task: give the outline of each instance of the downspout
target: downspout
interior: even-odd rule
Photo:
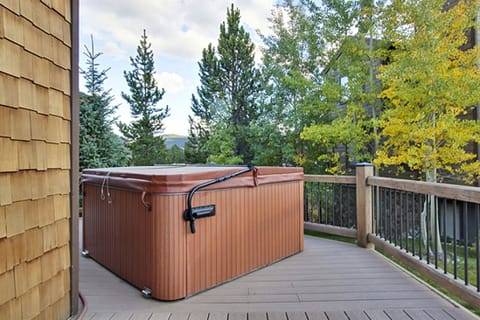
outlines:
[[[73,316],[77,315],[79,311],[79,187],[79,93],[79,0],[71,0],[70,4],[71,8],[71,30],[70,77],[70,107],[71,117],[70,130],[71,142],[70,157],[71,161],[70,176],[70,261],[70,315]]]

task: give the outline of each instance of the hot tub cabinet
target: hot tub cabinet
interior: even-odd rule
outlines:
[[[164,166],[97,169],[83,170],[83,219],[84,229],[83,247],[91,257],[122,278],[160,300],[177,300],[209,288],[303,250],[303,170],[299,168],[267,167],[246,168],[232,167],[186,166],[178,167]],[[221,182],[210,184],[214,179],[226,176]],[[188,210],[190,198],[192,210]],[[196,187],[194,194],[189,193]]]

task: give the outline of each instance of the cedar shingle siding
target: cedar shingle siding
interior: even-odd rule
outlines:
[[[71,288],[70,271],[70,219],[71,119],[70,78],[72,41],[71,36],[71,0],[0,0],[0,319],[67,319],[70,314],[70,292]]]

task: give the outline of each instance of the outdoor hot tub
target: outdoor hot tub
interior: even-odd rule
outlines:
[[[156,166],[152,167],[133,167],[84,170],[82,174],[83,196],[83,250],[92,258],[148,295],[161,300],[175,300],[186,297],[287,257],[303,250],[303,168],[267,167],[178,166]]]

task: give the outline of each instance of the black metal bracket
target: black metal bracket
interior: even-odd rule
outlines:
[[[249,165],[245,168],[241,170],[206,182],[200,184],[192,188],[188,194],[187,201],[187,208],[184,212],[183,219],[190,222],[190,229],[192,233],[196,232],[195,224],[195,220],[199,218],[209,217],[215,215],[215,205],[209,205],[198,207],[192,208],[192,199],[194,195],[197,191],[201,189],[209,186],[232,178],[247,172],[253,171],[254,167]]]
[[[184,219],[188,221],[190,221],[190,228],[192,233],[195,233],[195,225],[194,223],[196,219],[210,217],[210,216],[214,216],[216,212],[216,207],[213,203],[212,205],[209,205],[197,207],[193,207],[184,211]]]

